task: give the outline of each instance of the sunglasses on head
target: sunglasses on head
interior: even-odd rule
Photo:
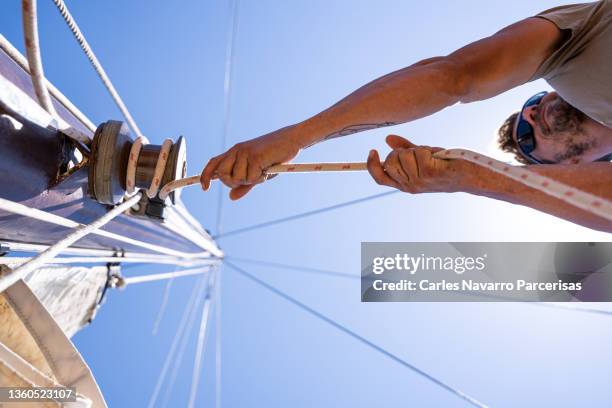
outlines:
[[[518,148],[524,157],[532,163],[537,164],[550,164],[552,163],[544,160],[537,159],[530,154],[536,149],[536,144],[533,127],[527,121],[523,119],[524,110],[529,107],[539,104],[542,99],[548,92],[544,91],[536,94],[527,100],[519,113],[516,134],[516,139]]]

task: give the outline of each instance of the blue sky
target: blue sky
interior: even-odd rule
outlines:
[[[609,375],[612,357],[610,317],[520,304],[360,304],[358,281],[240,263],[240,266],[446,382],[494,407],[539,406],[610,406]],[[393,0],[367,1],[241,1],[227,145],[303,120],[374,78],[427,57],[446,54],[522,18],[561,3],[554,1],[515,1],[506,5],[483,0],[426,2]],[[222,401],[224,407],[392,406],[461,407],[466,403],[224,267],[222,273]],[[144,133],[154,141],[183,134],[187,139],[189,173],[198,173],[208,159],[222,150],[224,56],[230,9],[227,1],[109,1],[67,2]],[[297,221],[221,239],[220,244],[228,255],[359,274],[361,241],[608,241],[610,237],[529,209],[465,194],[397,195]],[[111,295],[92,325],[75,336],[75,342],[92,368],[111,407],[146,406],[195,279],[187,278],[174,282],[166,315],[156,336],[150,335],[164,292],[164,283],[141,284]],[[501,121],[535,92],[550,88],[540,80],[505,93],[491,100],[453,107],[416,122],[330,141],[302,152],[298,161],[361,161],[372,147],[386,153],[383,136],[392,131],[418,143],[448,147],[464,147],[492,154],[491,142]],[[240,202],[223,201],[222,227],[226,231],[385,191],[364,174],[281,176],[256,189]],[[96,123],[121,117],[50,1],[39,1],[44,64],[48,78]],[[184,201],[206,228],[215,229],[218,185],[208,194],[194,188],[183,192]],[[193,331],[168,407],[186,405],[196,336]],[[22,50],[20,4],[16,0],[0,5],[1,32]],[[214,354],[211,341],[207,350],[197,406],[212,406],[214,399]],[[161,267],[126,268],[125,275],[157,272]]]

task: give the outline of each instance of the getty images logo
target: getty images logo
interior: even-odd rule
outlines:
[[[413,275],[420,271],[452,271],[459,275],[469,271],[483,271],[486,267],[486,262],[487,254],[477,257],[462,257],[464,256],[452,257],[426,256],[422,254],[418,256],[412,256],[405,253],[403,254],[397,254],[391,257],[377,257],[373,258],[372,267],[372,272],[377,275],[383,274],[384,272],[395,271],[406,271]]]

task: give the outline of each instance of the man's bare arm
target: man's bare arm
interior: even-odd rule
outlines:
[[[593,229],[612,233],[612,222],[566,203],[558,199],[513,180],[480,167],[476,172],[477,177],[472,186],[466,187],[466,192],[533,208]],[[596,162],[570,165],[534,165],[526,167],[532,171],[605,199],[612,200],[612,163]]]
[[[298,143],[303,147],[320,141],[355,133],[360,131],[403,123],[427,116],[458,102],[470,102],[489,98],[524,83],[530,79],[540,65],[558,46],[562,39],[562,34],[555,25],[545,19],[529,18],[507,27],[492,36],[472,43],[445,57],[431,58],[384,76],[362,87],[330,108],[298,125]]]
[[[263,171],[272,165],[289,161],[297,155],[300,149],[330,138],[348,135],[365,130],[402,123],[424,117],[459,102],[468,102],[488,98],[526,82],[543,62],[559,45],[563,35],[553,23],[539,18],[528,18],[505,28],[491,36],[468,45],[447,56],[431,58],[384,76],[362,87],[333,106],[305,121],[236,145],[224,153],[211,159],[202,173],[202,186],[207,189],[213,177],[217,177],[225,184],[233,189],[230,195],[233,199],[241,198],[256,184],[264,180]]]

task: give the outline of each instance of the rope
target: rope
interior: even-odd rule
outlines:
[[[440,380],[374,343],[351,330],[329,317],[319,312],[266,282],[234,265],[230,262],[225,263],[236,272],[264,288],[332,326],[382,354],[394,361],[411,370],[417,374],[474,406],[482,408],[487,406],[474,398]]]
[[[510,165],[481,154],[463,149],[449,149],[435,153],[434,157],[441,159],[460,159],[472,162],[564,202],[612,222],[612,201],[575,188],[545,176],[540,175],[523,167]],[[367,169],[366,163],[302,163],[300,164],[287,164],[272,166],[267,170],[267,174],[315,172],[362,171]],[[200,176],[192,176],[187,178],[174,181],[167,184],[160,190],[160,197],[164,197],[174,189],[200,183]],[[217,238],[243,232],[262,227],[303,217],[320,211],[316,211],[302,214],[225,233],[218,234],[212,238]],[[389,193],[370,197],[352,202],[345,203],[323,209],[325,211],[384,195]]]
[[[131,128],[137,137],[144,137],[143,135],[120,96],[116,90],[101,64],[94,53],[68,9],[63,0],[53,0],[53,2],[56,6],[79,44],[89,60],[119,109],[122,113]]]
[[[266,170],[266,174],[270,175],[284,173],[299,173],[322,172],[334,172],[357,171],[363,171],[368,169],[366,163],[297,163],[293,164],[284,164],[272,166]],[[158,194],[163,201],[171,192],[177,189],[183,188],[200,183],[200,174],[172,181],[164,185]]]
[[[6,275],[0,278],[0,292],[1,292],[34,270],[43,265],[60,253],[64,249],[85,236],[97,230],[117,216],[124,212],[140,200],[142,194],[137,194],[118,206],[116,206],[98,219],[87,225],[80,225],[74,231],[58,242]]]
[[[558,199],[566,203],[601,217],[612,222],[612,201],[606,199],[583,191],[542,175],[536,173],[519,166],[512,166],[505,163],[483,155],[464,149],[451,149],[435,153],[434,157],[445,159],[462,159],[472,162],[541,192]]]
[[[47,88],[40,51],[37,16],[37,0],[22,0],[23,23],[26,51],[33,86],[40,105],[54,118],[58,117],[57,113],[54,107]]]
[[[0,210],[17,214],[42,221],[69,228],[75,228],[82,227],[83,225],[69,219],[44,211],[35,208],[31,208],[19,203],[0,198]],[[201,258],[206,254],[202,253],[187,253],[171,249],[141,241],[103,230],[92,231],[93,234],[141,247],[156,252],[185,259]]]
[[[388,196],[399,192],[399,190],[394,190],[365,197],[318,209],[309,211],[286,217],[261,223],[220,234],[212,237],[213,239],[217,239],[247,232],[295,220],[326,212],[342,208]]]

